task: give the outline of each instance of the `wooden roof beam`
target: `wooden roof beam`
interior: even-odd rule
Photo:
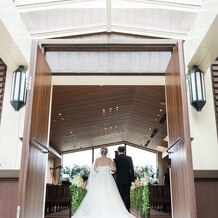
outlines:
[[[175,45],[177,41],[178,40],[166,39],[148,39],[128,40],[123,40],[121,39],[117,40],[111,39],[99,40],[95,41],[91,40],[82,41],[71,39],[49,39],[45,40],[40,40],[39,43],[43,47],[44,47],[46,51],[94,51],[99,50],[120,51],[172,51],[172,50]]]

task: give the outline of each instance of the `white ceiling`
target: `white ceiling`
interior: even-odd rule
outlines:
[[[55,0],[51,1],[35,0],[16,0],[15,3],[18,10],[28,30],[33,38],[52,38],[100,32],[120,32],[153,37],[166,38],[185,39],[194,21],[197,14],[201,8],[202,0],[170,0],[166,1],[160,0],[134,0],[136,1],[122,0],[117,1],[113,0],[100,0],[94,1],[86,0],[71,0],[61,1]]]

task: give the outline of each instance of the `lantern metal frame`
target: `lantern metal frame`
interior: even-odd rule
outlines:
[[[195,65],[188,74],[189,88],[190,100],[191,104],[197,111],[201,111],[204,106],[206,103],[206,99],[204,81],[204,75],[202,71]]]
[[[15,111],[19,111],[26,103],[26,71],[24,67],[25,66],[19,66],[13,73],[12,84],[11,91],[11,95],[10,102]]]

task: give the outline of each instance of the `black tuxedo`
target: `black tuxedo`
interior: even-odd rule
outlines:
[[[130,210],[130,192],[131,182],[134,181],[134,169],[132,159],[131,157],[124,154],[119,154],[114,160],[114,161],[116,165],[116,173],[115,178],[118,189],[126,207],[129,212]]]

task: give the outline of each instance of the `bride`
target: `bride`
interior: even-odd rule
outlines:
[[[136,218],[128,212],[122,200],[120,195],[113,177],[111,174],[111,171],[117,171],[113,160],[107,157],[108,149],[104,147],[100,150],[101,157],[96,159],[94,163],[93,170],[90,174],[87,186],[87,193],[84,198],[79,207],[75,213],[71,218]]]

